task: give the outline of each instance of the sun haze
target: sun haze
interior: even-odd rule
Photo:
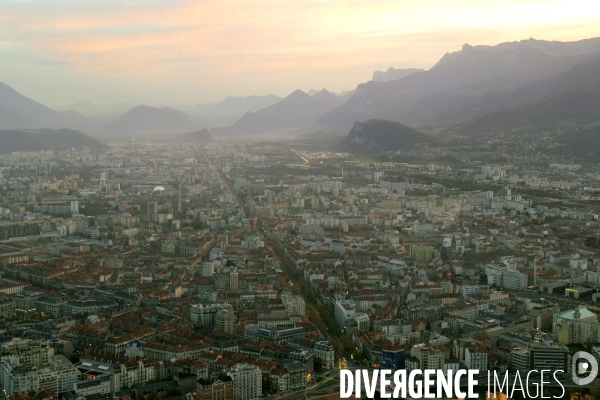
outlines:
[[[600,3],[583,0],[531,1],[481,1],[465,0],[443,1],[412,0],[400,1],[153,1],[66,1],[50,2],[28,1],[3,1],[0,7],[0,80],[42,103],[54,106],[87,100],[103,103],[126,101],[149,104],[193,104],[219,100],[229,95],[275,94],[284,96],[296,89],[325,88],[334,91],[349,90],[370,79],[373,71],[389,68],[429,68],[447,52],[459,50],[464,43],[490,45],[529,38],[568,41],[598,36],[600,23]]]

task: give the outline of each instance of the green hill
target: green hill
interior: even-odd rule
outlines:
[[[436,141],[434,138],[400,123],[386,120],[371,120],[364,122],[355,122],[353,127],[349,134],[342,140],[341,145],[343,150],[354,153],[371,153],[385,151],[410,150],[415,148],[419,144],[432,143]]]

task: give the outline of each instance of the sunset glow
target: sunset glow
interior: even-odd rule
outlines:
[[[409,1],[281,1],[271,2],[249,1],[157,1],[99,2],[77,1],[45,2],[4,1],[0,7],[0,80],[50,106],[85,100],[107,103],[120,100],[150,104],[187,103],[191,104],[219,100],[228,95],[273,94],[284,96],[296,89],[327,88],[334,91],[351,90],[358,84],[369,80],[373,71],[407,67],[430,68],[446,51],[458,51],[464,43],[493,45],[502,42],[531,38],[567,41],[599,36],[600,3],[587,1]]]

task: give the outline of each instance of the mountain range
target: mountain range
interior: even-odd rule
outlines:
[[[474,117],[457,126],[450,128],[450,131],[467,135],[475,135],[481,132],[513,130],[527,130],[531,131],[550,130],[573,127],[585,127],[600,120],[600,56],[591,60],[576,65],[563,72],[558,73],[534,82],[492,92],[480,98],[478,108],[487,112],[472,113],[474,104],[464,101],[458,104],[445,115],[439,113],[436,123],[441,125],[447,123],[446,116],[461,113]]]
[[[54,130],[50,129],[26,130],[15,130],[0,130],[0,148],[3,154],[10,153],[14,151],[67,150],[73,147],[78,148],[86,147],[97,148],[106,148],[107,146],[99,141],[79,131],[67,129]]]
[[[243,97],[229,96],[222,101],[214,102],[207,104],[200,104],[193,106],[189,106],[181,105],[172,107],[193,115],[196,115],[200,117],[211,125],[217,127],[229,127],[247,112],[254,112],[280,102],[282,98],[272,94],[264,96],[249,96]]]
[[[385,82],[396,80],[406,77],[415,73],[424,72],[423,69],[410,68],[406,69],[396,69],[391,67],[386,71],[375,71],[373,74],[372,81]]]
[[[208,126],[229,126],[242,116],[248,111],[254,112],[281,101],[281,97],[270,94],[265,96],[251,96],[243,97],[229,96],[223,100],[206,104],[188,105],[173,105],[169,107],[186,113],[197,119],[199,117]],[[140,105],[135,103],[127,102],[119,102],[111,104],[97,104],[90,101],[81,101],[70,105],[62,106],[56,108],[57,111],[75,111],[97,122],[112,122],[133,108]]]
[[[300,90],[295,91],[279,102],[256,112],[248,112],[235,123],[230,129],[236,134],[269,134],[290,133],[317,121],[317,120],[323,113],[340,105],[344,102],[349,95],[343,96],[337,96],[324,89],[311,96]]]
[[[0,83],[0,129],[13,129],[62,128],[86,129],[89,123],[85,117],[78,113],[73,111],[58,112],[43,105],[22,95],[4,83]]]
[[[115,121],[107,125],[104,129],[104,133],[109,134],[129,134],[131,135],[140,134],[187,132],[196,130],[199,128],[205,128],[209,125],[199,117],[194,117],[182,111],[167,107],[158,108],[141,105],[131,109],[121,116]]]
[[[0,83],[0,129],[15,129],[66,128],[79,130],[98,137],[195,132],[201,129],[210,129],[210,134],[223,136],[280,135],[317,135],[330,134],[347,135],[355,126],[355,122],[386,120],[400,123],[417,131],[435,128],[443,134],[476,135],[493,131],[503,131],[585,129],[600,123],[599,99],[600,95],[600,37],[573,42],[557,42],[531,39],[488,46],[463,45],[461,50],[446,54],[429,70],[391,68],[384,72],[376,70],[371,81],[357,85],[357,89],[340,96],[324,89],[309,94],[298,89],[283,99],[275,95],[240,97],[228,97],[222,101],[203,105],[188,106],[154,107],[124,103],[102,106],[87,102],[76,103],[71,110],[53,110],[22,95],[6,85]]]
[[[89,101],[81,101],[70,105],[61,106],[56,108],[57,111],[74,111],[87,117],[93,117],[118,116],[123,114],[139,104],[128,102],[119,102],[111,104],[99,104]]]
[[[355,94],[342,105],[325,113],[311,128],[317,130],[348,132],[355,121],[364,121],[375,118],[396,121],[412,126],[426,126],[440,124],[454,124],[495,111],[503,107],[516,105],[503,103],[488,107],[482,107],[482,102],[499,97],[521,85],[528,84],[565,71],[575,66],[600,56],[600,38],[571,42],[550,42],[530,39],[518,42],[503,43],[496,46],[476,46],[464,45],[461,51],[447,54],[428,71],[413,74],[397,80],[386,82],[367,82],[358,86]],[[533,101],[539,99],[533,92],[523,97],[523,101]]]

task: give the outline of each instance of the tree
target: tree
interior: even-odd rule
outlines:
[[[362,358],[362,354],[360,350],[359,349],[355,349],[352,353],[351,355],[354,360],[361,360]]]
[[[585,246],[587,247],[598,248],[596,249],[600,248],[600,240],[598,237],[590,236],[585,241]]]
[[[342,350],[341,349],[339,342],[335,341],[334,341],[331,343],[334,348],[335,352],[338,353]]]
[[[346,352],[350,353],[355,350],[356,347],[350,336],[346,335],[342,335],[340,339],[344,348],[346,351]]]
[[[138,393],[136,397],[136,400],[147,400],[147,397],[142,393]]]

